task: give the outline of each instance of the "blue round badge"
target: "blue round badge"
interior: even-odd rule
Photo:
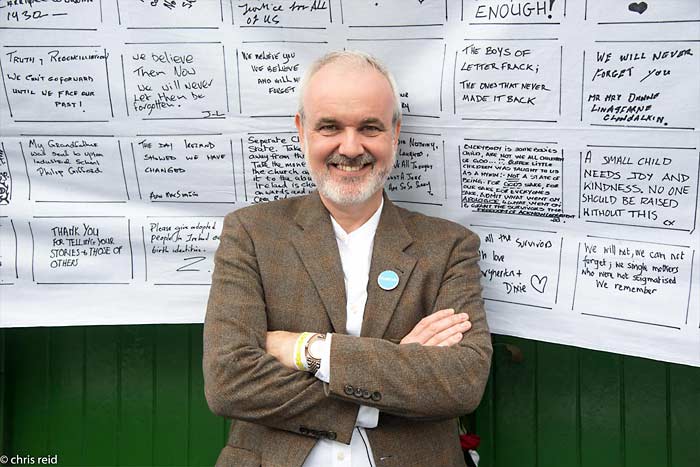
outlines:
[[[398,286],[399,282],[399,277],[397,273],[391,270],[385,270],[379,274],[377,281],[379,286],[384,290],[393,290]]]

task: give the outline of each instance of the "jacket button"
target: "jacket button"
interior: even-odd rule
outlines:
[[[353,395],[354,390],[353,386],[349,385],[345,385],[344,390],[345,394],[348,395]]]
[[[371,396],[372,400],[377,401],[381,400],[382,396],[380,392],[376,391],[371,394]]]
[[[337,439],[337,435],[336,432],[331,431],[327,433],[327,436],[329,440],[335,440]]]
[[[359,397],[358,398],[362,397],[363,391],[361,388],[355,388],[354,393],[355,397]]]
[[[362,393],[362,397],[365,399],[369,399],[371,398],[371,394],[368,390],[364,390]]]

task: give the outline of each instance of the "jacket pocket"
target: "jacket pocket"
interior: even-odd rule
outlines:
[[[261,467],[261,459],[258,454],[249,450],[228,445],[226,445],[222,450],[217,460],[216,465],[218,467],[227,467],[231,466],[240,467]]]

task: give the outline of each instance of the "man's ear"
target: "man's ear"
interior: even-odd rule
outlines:
[[[304,134],[303,121],[301,116],[298,112],[295,116],[295,125],[297,129],[299,138],[299,142],[302,152],[306,151],[305,150],[305,141]]]
[[[394,146],[398,146],[399,137],[401,125],[401,121],[400,121],[396,123],[396,126],[394,130]]]

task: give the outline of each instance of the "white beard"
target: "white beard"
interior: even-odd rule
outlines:
[[[321,195],[337,205],[348,205],[361,204],[369,200],[378,191],[382,189],[394,165],[396,157],[396,153],[394,153],[390,162],[383,171],[377,171],[374,166],[369,173],[355,177],[344,177],[343,181],[338,181],[331,176],[329,167],[326,165],[320,173],[313,171],[309,162],[308,155],[304,153],[306,165],[312,179],[316,185],[318,190]]]

